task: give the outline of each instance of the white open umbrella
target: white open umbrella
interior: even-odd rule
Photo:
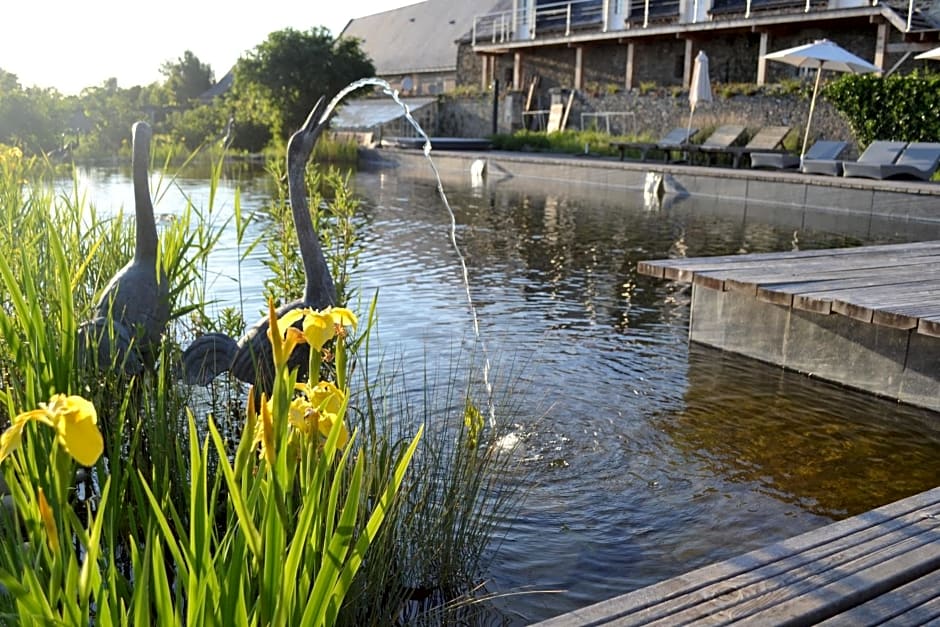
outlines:
[[[692,117],[697,104],[700,102],[712,102],[712,94],[709,75],[709,64],[707,55],[703,51],[699,51],[695,59],[691,80],[689,98],[690,108],[690,112],[687,130],[687,137],[691,131]]]
[[[916,59],[927,59],[940,60],[940,46],[922,53],[915,56]]]
[[[807,120],[801,152],[801,160],[806,150],[809,136],[810,126],[820,85],[822,70],[830,70],[842,72],[862,73],[881,72],[880,68],[849,52],[829,40],[823,39],[815,42],[763,55],[765,59],[783,62],[798,67],[813,68],[817,70],[814,88]]]

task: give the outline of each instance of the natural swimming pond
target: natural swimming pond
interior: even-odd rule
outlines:
[[[456,215],[458,241],[467,260],[471,291],[492,359],[518,364],[513,380],[493,382],[519,396],[524,410],[517,423],[519,481],[525,481],[526,499],[496,553],[489,572],[488,592],[511,594],[494,602],[507,622],[525,624],[610,597],[935,486],[940,472],[940,428],[935,414],[852,392],[773,367],[688,344],[688,288],[637,275],[636,262],[645,259],[842,246],[902,240],[912,236],[888,231],[875,237],[807,230],[770,210],[760,211],[707,199],[686,199],[658,208],[645,208],[641,195],[622,191],[572,192],[561,186],[519,182],[472,189],[468,181],[445,186]],[[379,170],[357,172],[352,183],[361,199],[362,258],[354,282],[366,299],[379,289],[379,339],[383,346],[444,369],[453,349],[473,335],[459,263],[449,241],[449,220],[430,177]],[[212,290],[221,305],[236,305],[241,293],[250,322],[260,308],[264,270],[257,250],[238,268],[234,237],[225,236],[211,262]],[[121,204],[131,207],[130,183],[124,173],[86,169],[81,180],[101,213]],[[243,212],[262,208],[268,196],[262,179],[241,183]],[[208,196],[206,180],[179,180],[198,208]],[[213,208],[221,220],[231,213],[233,187],[225,184]],[[180,211],[180,194],[172,187],[156,206],[166,216]]]

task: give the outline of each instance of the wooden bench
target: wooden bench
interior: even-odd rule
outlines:
[[[763,548],[540,623],[541,627],[608,624],[631,625],[725,624],[736,620],[745,625],[812,625],[923,624],[940,618],[940,487]]]

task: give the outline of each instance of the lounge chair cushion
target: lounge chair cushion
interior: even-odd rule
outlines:
[[[871,143],[859,157],[857,161],[820,160],[809,160],[804,158],[802,165],[802,172],[812,174],[821,174],[833,176],[841,176],[846,170],[846,166],[851,167],[855,164],[880,163],[892,163],[900,154],[907,143],[903,142],[876,140]]]
[[[844,164],[844,176],[851,177],[861,177],[881,180],[886,179],[900,179],[929,180],[940,165],[940,143],[922,142],[915,142],[906,146],[893,162],[863,162],[861,156],[858,162]]]
[[[847,142],[836,140],[819,140],[814,143],[804,155],[804,161],[816,162],[818,161],[835,162],[848,146]],[[795,169],[800,167],[800,157],[796,155],[775,153],[751,153],[751,168],[780,169]]]
[[[787,126],[768,126],[760,129],[748,142],[745,146],[730,146],[725,150],[733,156],[732,167],[737,168],[743,156],[759,152],[764,153],[786,153],[782,148],[782,144],[786,137],[791,132],[791,127]]]
[[[724,125],[715,130],[709,137],[700,144],[692,144],[687,147],[690,153],[700,153],[706,155],[706,159],[710,159],[711,155],[727,153],[728,154],[732,153],[731,147],[740,141],[746,131],[746,127],[742,125]]]

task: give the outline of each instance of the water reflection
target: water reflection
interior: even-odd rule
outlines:
[[[848,391],[777,368],[693,344],[689,354],[688,386],[683,410],[658,418],[657,423],[687,455],[697,457],[715,473],[736,482],[753,484],[775,498],[794,503],[806,511],[833,518],[850,516],[935,486],[940,473],[940,424],[935,413]]]

